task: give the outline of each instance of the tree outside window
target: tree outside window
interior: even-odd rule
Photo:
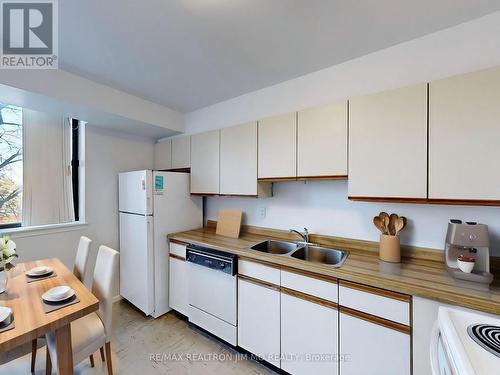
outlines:
[[[0,227],[13,226],[19,225],[22,221],[22,184],[23,178],[22,147],[23,143],[22,130],[22,108],[2,103],[0,103]]]

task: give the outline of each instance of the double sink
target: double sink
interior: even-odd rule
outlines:
[[[309,262],[327,265],[334,267],[341,267],[348,255],[348,252],[340,250],[327,248],[308,243],[294,242],[275,240],[268,240],[252,245],[251,249],[262,252],[279,256],[289,257]]]

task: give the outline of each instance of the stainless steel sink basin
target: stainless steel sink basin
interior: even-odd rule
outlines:
[[[305,245],[297,250],[290,254],[291,257],[315,263],[330,265],[334,267],[340,267],[344,262],[348,256],[348,252],[340,250],[326,248],[318,246]]]
[[[291,252],[298,249],[299,245],[297,243],[284,241],[271,240],[267,240],[252,246],[251,249],[271,254],[283,255]]]

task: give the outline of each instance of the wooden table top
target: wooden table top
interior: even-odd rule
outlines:
[[[77,319],[97,310],[99,306],[99,301],[73,274],[60,260],[53,258],[18,264],[10,271],[7,292],[0,295],[0,305],[10,307],[13,311],[16,328],[0,333],[0,351],[6,351],[39,337],[48,332],[64,326]],[[63,285],[67,285],[74,289],[80,302],[49,313],[44,313],[41,297],[45,292],[54,287]],[[55,270],[57,276],[48,279],[27,283],[25,271],[37,266],[48,266]]]
[[[350,251],[346,262],[338,269],[327,265],[313,263],[285,256],[279,256],[248,249],[254,244],[264,240],[273,238],[282,239],[286,232],[262,229],[257,233],[251,233],[243,231],[238,239],[230,238],[216,235],[211,227],[171,234],[168,238],[188,243],[198,244],[233,253],[240,256],[281,266],[293,268],[334,277],[339,279],[363,284],[420,297],[427,298],[451,304],[500,315],[500,288],[491,286],[488,290],[475,290],[461,284],[447,273],[443,261],[404,258],[401,264],[392,264],[380,261],[376,253],[368,250],[369,245],[367,241],[363,241],[343,239],[336,241],[325,242],[324,245]],[[322,243],[320,236],[314,236],[311,241]],[[362,246],[366,242],[367,251],[363,251]]]

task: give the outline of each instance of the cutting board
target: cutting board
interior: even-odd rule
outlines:
[[[238,238],[240,232],[242,217],[242,211],[238,210],[219,210],[217,223],[216,230],[216,234],[233,238]]]

